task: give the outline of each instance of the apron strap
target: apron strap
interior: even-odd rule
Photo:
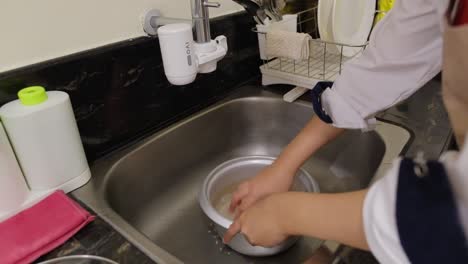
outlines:
[[[397,194],[396,211],[397,226],[401,244],[411,263],[419,264],[440,263],[468,263],[468,249],[466,237],[460,223],[458,212],[450,184],[444,166],[438,162],[430,161],[423,165],[419,165],[410,159],[403,159],[400,166]]]

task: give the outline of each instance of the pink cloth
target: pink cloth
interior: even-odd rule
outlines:
[[[56,191],[30,208],[25,210],[6,220],[0,224],[0,263],[5,264],[15,264],[30,263],[45,254],[62,244],[76,233],[83,227],[94,219],[89,213],[68,197],[61,191]]]

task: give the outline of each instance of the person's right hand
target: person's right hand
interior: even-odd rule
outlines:
[[[229,210],[234,213],[239,214],[244,211],[254,203],[259,200],[273,193],[284,192],[288,191],[293,181],[295,173],[287,172],[283,170],[274,163],[259,172],[256,176],[241,183],[233,194]]]

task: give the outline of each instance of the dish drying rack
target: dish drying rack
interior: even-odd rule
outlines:
[[[281,84],[289,84],[297,86],[283,96],[285,101],[292,102],[298,98],[321,81],[334,81],[341,73],[345,62],[359,56],[366,47],[368,43],[367,42],[361,45],[351,45],[342,43],[326,41],[319,39],[317,6],[309,9],[296,13],[297,17],[297,32],[310,34],[312,37],[309,44],[310,48],[310,54],[308,60],[296,61],[288,58],[263,56],[263,63],[260,67],[262,75],[262,85]],[[352,49],[356,51],[353,56],[345,56],[343,52],[346,49]],[[266,32],[260,32],[256,27],[251,30],[258,34],[263,34],[263,36],[259,36],[259,43],[261,46],[260,37],[265,38]]]

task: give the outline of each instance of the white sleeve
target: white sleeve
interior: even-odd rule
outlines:
[[[371,251],[380,263],[410,263],[401,244],[396,219],[396,205],[399,171],[401,159],[395,161],[391,169],[387,172],[385,176],[373,184],[368,191],[364,201],[363,215],[365,236]],[[468,236],[468,191],[468,173],[468,140],[460,152],[448,152],[443,154],[440,160],[443,163],[453,190],[455,201],[457,205],[459,219],[466,236]]]
[[[437,1],[431,0],[400,0],[395,2],[395,6],[375,28],[371,36],[369,44],[361,56],[346,63],[342,73],[335,83],[332,89],[327,89],[322,95],[322,106],[337,127],[367,129],[375,114],[394,105],[408,97],[430,80],[441,70],[442,56],[442,37],[441,18]]]
[[[454,194],[455,201],[457,205],[459,215],[461,224],[465,233],[465,236],[468,237],[468,172],[468,141],[467,139],[460,152],[447,152],[442,155],[441,160],[443,162],[448,173],[449,180],[451,184]],[[468,133],[465,138],[468,139]]]
[[[410,263],[400,243],[396,220],[396,200],[398,177],[401,159],[395,161],[392,167],[383,178],[374,183],[369,190],[365,198],[363,212],[364,228],[366,239],[371,251],[380,263],[397,263],[401,264]]]

